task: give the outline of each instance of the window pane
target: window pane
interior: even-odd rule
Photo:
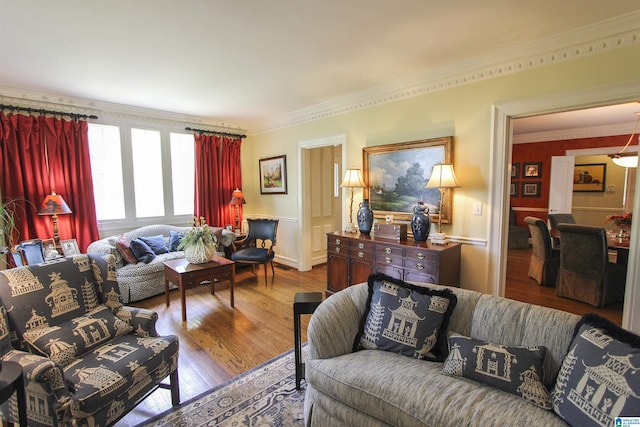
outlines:
[[[116,126],[89,124],[89,134],[88,132],[91,165],[97,220],[112,220],[125,218],[125,207],[121,152],[120,129]]]
[[[170,133],[171,158],[172,170],[172,181],[173,199],[174,215],[194,215],[194,136],[190,134]]]
[[[161,148],[161,140],[159,131],[139,129],[132,129],[132,149],[136,218],[147,217],[164,216],[163,178]]]

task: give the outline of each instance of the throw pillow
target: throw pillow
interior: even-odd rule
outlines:
[[[132,240],[130,245],[131,249],[137,260],[143,262],[147,264],[155,259],[156,255],[150,247],[143,241],[139,239]]]
[[[130,243],[131,243],[130,239],[123,235],[124,236],[120,236],[116,242],[116,248],[120,253],[126,262],[132,264],[137,264],[138,260],[132,251],[130,247]]]
[[[586,314],[577,325],[572,342],[561,366],[552,395],[553,410],[571,425],[599,425],[614,426],[616,417],[622,416],[637,417],[640,413],[640,382],[638,377],[640,369],[640,337],[595,314]]]
[[[550,394],[542,382],[544,374],[543,365],[547,350],[544,346],[530,348],[511,346],[505,346],[474,339],[453,333],[449,340],[450,350],[441,370],[445,374],[467,378],[518,396],[544,409],[551,410]]]
[[[376,349],[393,352],[416,358],[437,361],[443,361],[447,353],[438,343],[443,343],[446,350],[446,332],[449,318],[457,302],[456,296],[448,289],[436,290],[407,283],[382,274],[370,275],[368,281],[369,293],[364,314],[361,321],[359,332],[354,343],[354,350],[365,349]]]
[[[172,230],[170,231],[169,244],[169,251],[172,252],[178,251],[178,247],[182,238],[184,237],[184,233],[182,232],[177,232]]]
[[[161,234],[156,236],[146,237],[140,237],[140,241],[141,240],[146,243],[155,254],[158,255],[169,252],[165,244],[164,238]]]
[[[56,326],[38,328],[25,332],[23,336],[36,353],[47,357],[63,366],[67,365],[83,355],[111,340],[134,330],[129,324],[116,317],[106,305],[100,305],[95,309],[81,316]]]

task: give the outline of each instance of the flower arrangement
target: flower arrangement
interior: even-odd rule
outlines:
[[[204,217],[194,218],[192,223],[193,227],[186,231],[178,246],[178,250],[184,250],[186,259],[192,263],[199,263],[208,262],[215,253],[217,245],[217,240],[212,231],[212,229],[206,222]]]
[[[622,229],[630,229],[632,222],[632,213],[625,212],[618,214],[610,215],[606,217],[606,221],[614,223],[617,226]]]

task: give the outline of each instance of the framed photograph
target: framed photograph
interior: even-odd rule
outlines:
[[[260,194],[287,194],[287,182],[286,159],[286,155],[272,157],[271,158],[259,159],[260,187]]]
[[[519,163],[513,163],[511,167],[511,177],[512,179],[520,177],[519,176]]]
[[[71,239],[67,240],[61,240],[60,242],[63,254],[66,256],[72,255],[76,255],[81,253],[77,243],[76,239]]]
[[[440,188],[426,188],[434,165],[442,163],[452,163],[452,154],[453,136],[363,148],[364,181],[367,186],[364,190],[364,197],[369,199],[375,217],[385,220],[387,215],[393,215],[394,220],[409,221],[413,213],[413,209],[418,201],[422,200],[427,205],[429,215],[435,223],[439,220],[441,199]],[[445,207],[441,223],[450,223],[451,212],[452,189],[444,189],[445,195]]]
[[[537,178],[541,177],[542,167],[542,163],[540,162],[537,162],[533,163],[523,163],[523,178]]]
[[[606,163],[599,163],[597,164],[578,164],[574,165],[573,186],[573,192],[605,192],[606,168]]]
[[[522,197],[540,197],[541,191],[541,182],[523,182],[522,185]]]
[[[517,182],[515,183],[511,183],[510,186],[510,196],[513,197],[518,197],[518,184]]]

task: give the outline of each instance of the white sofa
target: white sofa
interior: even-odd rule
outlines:
[[[183,251],[170,252],[158,255],[154,260],[147,264],[140,262],[128,265],[116,248],[116,241],[123,235],[131,240],[141,237],[148,237],[162,235],[167,243],[170,235],[170,231],[183,232],[191,228],[160,224],[144,226],[125,233],[101,239],[90,244],[87,249],[87,253],[106,254],[113,254],[117,261],[116,268],[119,287],[124,303],[137,301],[164,293],[164,270],[163,261],[185,257]],[[225,229],[213,227],[219,234],[218,249],[223,256],[224,247],[230,246],[235,238],[235,234]],[[175,290],[175,285],[171,284],[171,288]]]

